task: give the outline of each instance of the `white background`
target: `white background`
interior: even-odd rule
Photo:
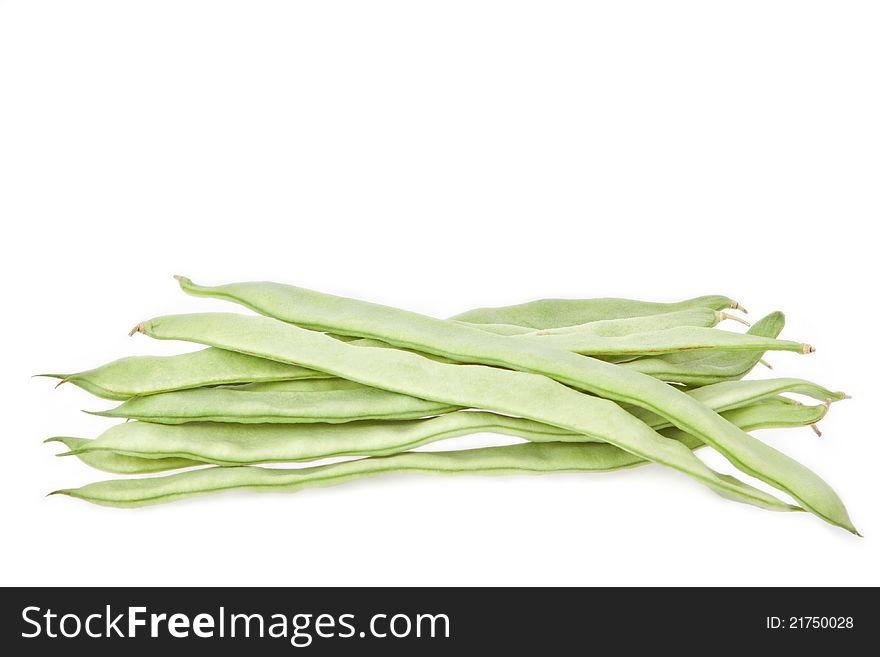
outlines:
[[[0,196],[3,298],[2,584],[513,585],[769,584],[878,585],[880,556],[876,274],[880,127],[878,6],[871,2],[240,2],[0,2]],[[680,475],[654,466],[614,474],[452,479],[399,476],[292,494],[233,493],[137,510],[103,508],[45,492],[105,478],[40,441],[53,434],[96,436],[108,422],[79,412],[109,405],[30,374],[84,369],[124,355],[169,352],[178,346],[125,337],[133,323],[157,314],[215,309],[226,305],[183,296],[170,277],[179,272],[207,284],[269,278],[447,317],[472,306],[505,304],[541,297],[625,296],[667,301],[712,292],[734,296],[756,316],[782,308],[790,321],[783,336],[814,343],[816,355],[772,355],[777,375],[802,375],[855,396],[833,408],[818,440],[808,428],[760,435],[821,473],[839,491],[865,538],[860,540],[805,514],[775,514],[725,501]]]

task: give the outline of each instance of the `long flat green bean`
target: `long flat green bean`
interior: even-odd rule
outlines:
[[[640,406],[664,416],[676,426],[714,447],[740,470],[790,494],[809,510],[831,523],[855,532],[842,501],[828,484],[806,467],[775,449],[758,441],[678,390],[643,374],[586,357],[533,346],[510,349],[511,337],[496,336],[460,325],[382,306],[271,283],[246,283],[207,288],[180,278],[181,287],[189,293],[233,300],[255,310],[308,328],[383,340],[401,347],[423,351],[445,357],[507,367],[544,375],[603,397]],[[160,324],[177,324],[181,334],[190,336],[210,334],[212,345],[226,339],[209,327],[197,326],[213,320],[171,320],[167,317],[142,325],[143,332],[160,334]],[[408,394],[414,389],[401,389],[399,381],[359,381]],[[278,360],[310,366],[306,353],[292,357],[275,353]],[[437,396],[429,391],[418,396],[453,403],[471,404]],[[254,354],[246,338],[237,350]],[[339,370],[332,372],[357,381],[361,373],[347,377]],[[532,418],[559,426],[558,422],[539,417]],[[219,323],[234,325],[237,320],[224,320]],[[275,331],[267,326],[265,330],[270,335]],[[494,410],[490,405],[473,404]],[[353,347],[358,351],[373,348]],[[282,342],[291,338],[278,336]]]
[[[81,453],[77,453],[77,457],[84,463],[95,469],[114,474],[131,475],[152,474],[165,471],[203,465],[204,463],[192,460],[172,457],[168,458],[147,458],[135,457],[102,450],[85,450]],[[56,436],[43,441],[47,443],[57,442],[63,444],[70,450],[79,450],[88,446],[93,440],[63,436]]]
[[[480,411],[459,411],[426,419],[402,421],[360,421],[343,424],[304,424],[294,425],[266,424],[249,425],[203,422],[178,425],[161,425],[143,422],[129,422],[115,425],[86,445],[70,452],[76,455],[90,452],[105,451],[147,458],[181,457],[219,465],[306,461],[341,456],[386,455],[403,451],[448,438],[481,432],[492,432],[538,442],[583,441],[585,437],[533,421]]]
[[[741,309],[738,303],[725,296],[715,295],[699,297],[675,303],[659,303],[610,298],[590,299],[544,299],[510,306],[491,308],[481,308],[464,312],[451,318],[464,322],[481,324],[490,323],[510,324],[540,329],[568,326],[603,320],[655,315],[696,308],[708,308],[714,310]]]
[[[803,395],[827,403],[841,400],[848,397],[844,393],[832,391],[805,380],[794,378],[776,378],[772,379],[722,382],[690,390],[685,393],[708,408],[719,413],[724,411],[743,407],[787,393]],[[624,407],[634,416],[654,428],[661,428],[672,426],[668,419],[646,409],[628,405]]]
[[[408,395],[363,386],[355,389],[340,389],[309,392],[291,391],[258,391],[229,388],[200,388],[133,398],[112,409],[91,413],[106,417],[134,419],[157,423],[174,424],[189,422],[285,423],[342,422],[372,419],[414,419],[454,411],[458,406],[421,399]]]
[[[773,350],[811,353],[814,349],[809,345],[796,342],[707,328],[687,326],[611,337],[595,335],[588,331],[560,333],[527,334],[507,337],[511,342],[536,341],[542,345],[586,355],[650,355],[680,352],[710,351],[714,353],[732,351],[761,352]]]
[[[178,500],[195,495],[233,490],[274,491],[294,491],[304,487],[335,484],[384,473],[506,474],[560,472],[595,472],[619,469],[642,463],[640,458],[606,444],[557,443],[553,444],[526,443],[502,448],[487,448],[446,452],[407,452],[385,457],[373,457],[333,464],[293,469],[269,469],[256,466],[221,467],[214,466],[165,476],[104,481],[89,484],[80,488],[59,490],[52,493],[71,496],[104,506],[135,507]]]
[[[530,334],[535,335],[553,335],[582,332],[587,332],[595,336],[608,337],[619,337],[627,335],[687,326],[709,328],[713,327],[726,318],[748,323],[738,317],[707,308],[694,308],[691,309],[646,316],[640,316],[608,320],[598,320],[576,325],[529,330],[517,332],[516,335]],[[494,325],[470,324],[470,326],[481,328]]]
[[[101,398],[120,401],[138,396],[214,385],[302,379],[325,378],[330,375],[297,366],[249,356],[231,351],[212,348],[172,356],[136,356],[119,359],[94,369],[73,374],[50,374],[38,375],[61,379],[61,383],[72,383]]]

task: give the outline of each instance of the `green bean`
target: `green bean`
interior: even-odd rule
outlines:
[[[160,339],[181,339],[235,349],[249,354],[303,365],[375,387],[462,406],[472,406],[538,421],[609,442],[638,455],[673,467],[706,484],[721,495],[772,509],[782,510],[792,508],[765,492],[713,471],[681,444],[664,438],[612,402],[586,395],[541,375],[475,365],[465,367],[437,362],[407,351],[372,347],[357,347],[320,333],[268,318],[219,313],[169,316],[141,323],[135,330]],[[566,353],[549,350],[552,357]],[[573,358],[587,361],[586,357],[569,354]],[[487,333],[474,331],[483,336],[494,337]],[[507,340],[502,335],[494,339]]]
[[[494,308],[481,308],[464,312],[451,318],[464,322],[479,324],[495,323],[500,324],[509,324],[540,329],[577,325],[594,321],[654,315],[696,308],[707,308],[720,311],[728,308],[741,309],[741,306],[731,299],[723,296],[704,296],[676,303],[658,303],[609,298],[580,300],[564,299],[543,299],[516,305]]]
[[[556,335],[585,332],[598,337],[620,337],[634,334],[688,326],[707,328],[712,328],[725,319],[732,319],[749,324],[744,320],[729,314],[707,308],[692,309],[660,314],[608,320],[598,320],[582,324],[525,331],[515,335]],[[481,328],[494,325],[471,324],[470,326]]]
[[[744,377],[754,367],[763,356],[763,351],[732,353],[728,352],[714,353],[676,353],[637,359],[624,364],[626,368],[646,374],[665,381],[671,381],[700,386]],[[768,338],[775,338],[782,332],[785,322],[784,314],[777,311],[759,320],[748,330],[748,334]]]
[[[537,341],[543,346],[566,350],[585,355],[652,355],[679,352],[710,351],[714,354],[718,352],[745,351],[751,353],[773,350],[810,353],[814,350],[811,346],[796,342],[763,337],[708,328],[685,326],[613,337],[597,336],[588,331],[580,331],[564,333],[549,333],[508,336],[507,339],[518,344],[523,341]]]
[[[200,462],[178,458],[144,458],[128,456],[107,451],[91,451],[85,450],[77,455],[82,462],[96,469],[110,473],[127,475],[138,474],[148,474],[206,464]],[[59,442],[67,446],[69,450],[77,450],[85,448],[93,441],[86,439],[62,436],[47,438],[46,443]]]
[[[163,425],[141,422],[129,422],[113,426],[95,439],[72,449],[63,455],[81,455],[99,452],[111,452],[131,457],[188,459],[218,465],[228,465],[307,461],[340,456],[385,456],[449,438],[480,432],[491,432],[538,442],[584,442],[588,437],[528,420],[479,411],[458,411],[429,419],[406,421],[370,421],[336,425],[250,425],[214,423],[193,423],[181,425]],[[726,412],[725,416],[739,426],[749,429],[778,426],[800,426],[817,422],[824,416],[827,407],[785,403],[776,397]]]
[[[585,437],[536,422],[487,412],[459,411],[427,419],[400,421],[361,421],[344,424],[305,424],[295,425],[267,424],[249,425],[202,422],[179,425],[162,425],[143,422],[129,422],[115,425],[86,445],[69,452],[76,455],[89,452],[106,451],[146,458],[180,457],[220,465],[249,463],[295,462],[342,456],[386,455],[403,451],[448,438],[481,432],[493,432],[539,442],[578,441]]]
[[[214,467],[161,477],[107,481],[90,484],[80,488],[54,491],[106,506],[131,507],[176,500],[193,495],[237,489],[272,491],[294,491],[303,487],[336,483],[383,473],[417,472],[435,474],[549,473],[556,472],[600,472],[642,465],[649,462],[609,444],[595,443],[533,442],[522,444],[444,452],[409,452],[299,469],[268,469],[252,467]],[[786,411],[774,410],[768,412],[765,404],[728,412],[730,420],[747,430],[772,426],[795,426],[818,421],[825,413],[825,407],[785,406]],[[680,442],[684,448],[695,449],[701,445],[698,440],[677,429],[666,429],[668,439]]]
[[[329,375],[293,365],[257,358],[226,350],[209,348],[194,352],[171,356],[140,356],[123,358],[94,369],[73,374],[49,374],[37,375],[61,379],[61,383],[70,382],[101,398],[122,401],[137,396],[213,385],[267,381],[324,378]]]
[[[214,466],[166,476],[102,481],[74,489],[63,489],[49,493],[66,495],[101,505],[119,507],[135,507],[172,501],[195,495],[232,490],[277,491],[294,491],[304,487],[334,484],[374,475],[391,472],[494,474],[607,471],[639,464],[639,458],[607,444],[558,443],[554,444],[525,443],[501,448],[486,448],[446,452],[407,452],[385,457],[373,457],[333,464],[293,469],[264,468],[255,466],[219,467]]]
[[[552,332],[567,332],[587,329],[593,331],[598,335],[608,335],[613,336],[680,326],[694,326],[711,327],[726,319],[730,319],[749,324],[736,316],[706,307],[695,307],[645,316],[636,316],[611,319],[593,319],[587,322],[574,325],[553,325],[541,329],[513,324],[485,323],[475,323],[453,320],[467,326],[502,335],[521,335],[547,331]]]
[[[384,340],[395,345],[457,359],[507,367],[545,375],[603,397],[640,406],[666,417],[671,423],[717,449],[740,470],[786,492],[812,512],[831,523],[855,532],[842,501],[828,484],[803,465],[771,447],[756,440],[682,392],[655,379],[602,361],[518,341],[519,348],[510,348],[511,337],[496,336],[447,321],[436,320],[413,313],[287,286],[265,283],[239,284],[210,288],[200,287],[181,277],[180,284],[189,293],[237,301],[253,309],[313,329]],[[172,325],[165,337],[179,332],[183,338],[198,342],[209,339],[215,347],[226,341],[229,348],[257,355],[251,348],[269,347],[275,359],[307,366],[403,393],[412,393],[420,383],[403,376],[406,389],[396,377],[371,377],[359,372],[346,376],[342,369],[331,371],[310,361],[309,354],[286,348],[303,334],[287,336],[272,325],[259,325],[272,342],[224,337],[217,329],[228,324],[228,329],[252,318],[227,319],[226,314],[211,315],[220,326],[202,326],[213,319],[161,319],[145,324],[140,330],[157,335],[163,332],[160,324]],[[420,397],[499,410],[487,405],[452,398],[451,391],[424,390]],[[529,416],[515,410],[511,412],[559,426],[559,421]],[[346,352],[374,349],[340,344]],[[325,345],[313,344],[320,350]]]
[[[203,421],[249,423],[305,423],[320,422],[333,423],[372,419],[414,419],[454,411],[456,406],[416,398],[408,395],[363,386],[355,389],[330,390],[310,392],[256,391],[225,388],[200,388],[133,398],[112,409],[90,413],[100,416],[133,419],[165,424]]]
[[[832,391],[805,380],[794,378],[778,378],[772,379],[722,382],[687,391],[686,394],[701,403],[707,408],[720,413],[727,410],[736,409],[776,397],[784,393],[800,394],[827,403],[838,401],[848,397],[844,393]],[[653,428],[662,428],[671,426],[671,422],[657,414],[643,408],[626,405],[625,407],[631,414],[640,419]]]

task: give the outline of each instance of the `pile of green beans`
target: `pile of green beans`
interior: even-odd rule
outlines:
[[[730,311],[745,310],[727,296],[705,296],[674,303],[654,303],[621,299],[546,299],[508,307],[475,309],[445,320],[393,308],[274,283],[240,283],[207,288],[177,276],[181,288],[189,294],[231,301],[258,314],[208,313],[159,317],[140,323],[131,331],[158,339],[187,341],[204,348],[174,356],[125,358],[75,374],[47,374],[119,404],[93,414],[126,420],[93,439],[65,436],[49,437],[87,465],[117,475],[141,475],[183,470],[171,475],[120,478],[56,492],[107,506],[134,507],[206,493],[240,489],[285,491],[393,472],[488,474],[607,471],[654,462],[680,471],[727,498],[777,511],[808,511],[834,525],[857,533],[840,498],[817,474],[750,434],[749,430],[816,425],[832,403],[847,396],[798,378],[743,379],[770,351],[813,352],[811,345],[778,338],[784,326],[783,313],[773,312],[741,333],[720,329],[718,322],[743,319]],[[476,432],[493,432],[525,441],[517,444],[452,451],[412,451],[447,439]],[[720,452],[738,470],[785,494],[790,500],[709,467],[694,452],[703,446]],[[315,461],[333,457],[349,459],[306,467],[280,468],[277,464]],[[792,392],[820,402],[806,405],[786,396]]]

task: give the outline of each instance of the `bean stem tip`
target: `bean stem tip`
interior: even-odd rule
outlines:
[[[721,312],[720,315],[720,321],[729,320],[733,320],[750,327],[751,323],[744,319],[735,315],[727,313]]]
[[[31,378],[50,378],[61,379],[54,387],[57,389],[59,386],[68,381],[73,377],[73,375],[61,374],[47,374],[41,373],[32,375]]]

